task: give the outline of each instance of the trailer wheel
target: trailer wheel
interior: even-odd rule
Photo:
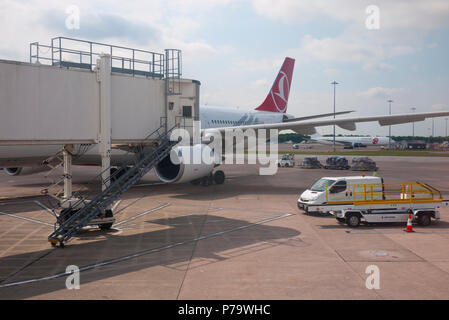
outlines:
[[[351,214],[346,217],[346,222],[349,227],[354,228],[359,226],[360,224],[360,217],[356,214]]]
[[[112,227],[113,223],[106,223],[104,224],[99,224],[100,231],[101,230],[110,230]],[[105,209],[105,216],[106,218],[110,218],[113,217],[113,213],[111,209],[107,209],[106,211]]]
[[[112,227],[113,223],[107,223],[105,224],[100,224],[99,226],[100,230],[104,231],[106,230],[110,230]]]
[[[418,217],[417,221],[419,225],[423,226],[427,226],[431,224],[431,216],[428,214],[422,214]]]

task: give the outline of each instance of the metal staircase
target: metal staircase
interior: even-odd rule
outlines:
[[[159,130],[165,129],[161,127],[148,137],[155,133],[159,134],[157,138],[150,141],[157,141],[160,143],[149,151],[142,146],[134,148],[133,151],[138,157],[137,163],[126,171],[122,170],[118,170],[110,176],[109,181],[102,181],[106,184],[111,183],[103,191],[89,200],[88,196],[84,196],[75,202],[71,204],[71,209],[69,214],[63,210],[60,216],[64,218],[59,220],[59,226],[48,237],[48,241],[55,247],[58,243],[62,248],[68,240],[82,228],[89,224],[91,220],[103,214],[112,203],[120,197],[124,192],[128,190],[156,165],[168,155],[174,145],[179,142],[169,140],[169,134],[176,126],[160,135]]]

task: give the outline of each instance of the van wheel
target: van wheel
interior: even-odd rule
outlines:
[[[418,218],[418,224],[422,226],[427,226],[431,224],[431,218],[429,214],[421,214]]]
[[[349,227],[354,228],[359,226],[360,224],[360,218],[359,216],[355,214],[351,214],[346,217],[346,222]]]

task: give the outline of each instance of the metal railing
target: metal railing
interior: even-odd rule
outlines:
[[[54,66],[79,68],[92,70],[96,64],[96,59],[105,53],[111,55],[111,68],[112,72],[122,73],[157,78],[163,78],[165,73],[165,59],[164,54],[138,49],[95,42],[65,37],[56,37],[51,39],[51,45],[43,45],[38,42],[30,43],[30,63],[40,63],[49,64]]]
[[[418,182],[407,182],[403,183],[392,183],[370,184],[338,185],[331,185],[326,187],[326,203],[331,204],[347,203],[350,202],[356,204],[364,203],[368,202],[373,203],[402,202],[407,203],[430,202],[436,202],[443,201],[443,199],[440,191],[433,187],[427,184]],[[334,187],[346,187],[344,191],[338,192],[333,192]]]
[[[102,177],[104,172],[112,168],[108,168],[102,172],[93,180],[88,184],[96,183],[99,179],[104,186],[104,190],[100,192],[91,191],[89,195],[78,193],[73,195],[74,202],[67,198],[68,206],[61,202],[58,206],[68,208],[72,213],[62,211],[58,216],[55,212],[57,219],[55,226],[55,230],[48,236],[48,240],[54,245],[59,243],[61,246],[83,227],[87,225],[91,220],[99,216],[115,201],[125,192],[141,179],[147,172],[165,158],[169,153],[174,145],[179,142],[169,140],[169,134],[175,127],[166,132],[162,126],[148,136],[153,140],[159,140],[159,145],[148,150],[138,148],[131,151],[136,154],[136,161],[135,165],[122,172],[118,170],[107,179],[103,180]]]
[[[181,83],[180,81],[182,73],[182,57],[181,50],[177,49],[165,49],[165,67],[166,89],[166,95],[177,95],[181,94]]]

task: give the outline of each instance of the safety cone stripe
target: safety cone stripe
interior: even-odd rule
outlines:
[[[409,215],[406,228],[404,231],[409,232],[414,232],[413,229],[412,225],[412,221],[411,214],[409,214]]]

